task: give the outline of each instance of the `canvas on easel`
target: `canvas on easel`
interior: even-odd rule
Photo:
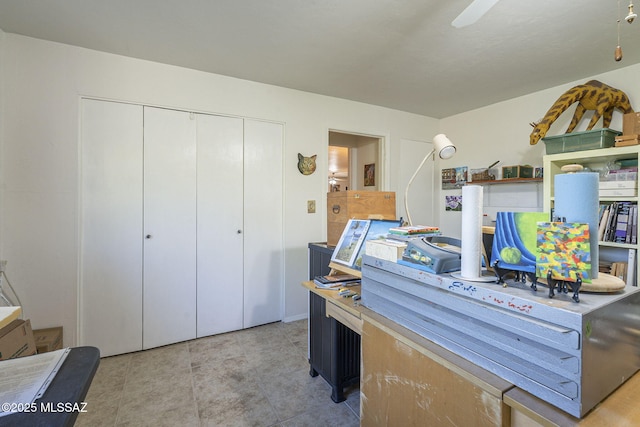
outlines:
[[[370,224],[364,239],[363,243],[358,251],[358,252],[354,261],[354,268],[361,271],[362,263],[362,257],[366,249],[366,242],[372,240],[386,240],[389,233],[389,229],[393,227],[397,227],[403,224],[401,220],[370,219]]]
[[[349,268],[354,268],[357,255],[364,241],[370,224],[370,220],[350,219],[348,222],[332,255],[331,262],[337,263],[345,266]]]
[[[590,283],[592,279],[591,274],[591,258],[589,224],[583,223],[553,222],[539,222],[537,230],[537,237],[536,276],[546,278],[550,271],[553,280],[562,280],[576,282],[579,276],[582,282]]]
[[[350,272],[355,271],[360,272],[362,263],[362,257],[365,252],[365,244],[367,240],[386,239],[390,228],[400,226],[403,220],[366,219],[368,220],[351,219],[347,224],[335,249],[330,262],[340,264],[339,268],[334,264],[334,268],[338,270]],[[349,268],[344,270],[343,266]]]
[[[491,254],[491,264],[503,269],[534,274],[536,265],[536,234],[538,221],[548,221],[548,214],[540,212],[498,212],[496,216],[496,223]]]

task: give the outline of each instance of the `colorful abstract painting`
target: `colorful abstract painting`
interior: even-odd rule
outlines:
[[[576,282],[579,274],[583,282],[591,283],[591,254],[589,237],[589,225],[584,223],[546,222],[538,223],[536,242],[537,240],[536,277],[546,277],[550,270],[553,279]]]

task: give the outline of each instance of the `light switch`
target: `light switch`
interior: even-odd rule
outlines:
[[[314,200],[308,200],[307,203],[307,212],[310,213],[315,213],[316,211],[316,201]]]

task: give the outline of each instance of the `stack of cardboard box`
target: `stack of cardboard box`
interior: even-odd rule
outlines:
[[[30,320],[15,319],[1,329],[0,330],[0,360],[12,359],[19,357],[34,355],[37,351],[33,333],[31,326]]]
[[[27,356],[62,349],[63,341],[63,334],[62,327],[58,327],[36,330],[32,330],[30,319],[25,320],[19,319],[21,311],[21,307],[3,307],[0,315],[3,319],[0,319],[0,361],[10,359]]]
[[[640,113],[633,112],[631,113],[624,114],[623,119],[623,134],[615,138],[615,146],[617,147],[634,145],[638,145],[640,142]]]

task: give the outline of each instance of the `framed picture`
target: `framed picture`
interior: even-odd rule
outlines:
[[[356,258],[363,243],[370,224],[370,220],[350,219],[348,222],[332,255],[331,261],[353,268]]]
[[[364,186],[375,186],[375,163],[370,163],[372,164],[368,164],[364,165]]]
[[[537,178],[543,178],[543,168],[541,167],[536,167],[534,170],[534,177]]]
[[[445,196],[445,210],[448,211],[462,211],[462,195],[454,195],[448,196],[449,195]]]
[[[390,228],[401,226],[402,220],[367,220],[351,219],[347,224],[336,247],[332,255],[331,261],[340,264],[344,265],[352,269],[361,270],[362,261],[362,257],[365,252],[365,245],[366,241],[376,239],[386,239],[388,233]]]
[[[372,219],[366,234],[363,243],[355,257],[353,269],[361,270],[362,264],[362,257],[366,251],[366,242],[370,240],[386,240],[390,228],[397,227],[402,225],[402,221],[398,220],[378,220]]]
[[[443,190],[452,189],[458,189],[465,185],[467,181],[467,175],[468,169],[466,165],[462,167],[442,169],[441,173],[442,187]]]

